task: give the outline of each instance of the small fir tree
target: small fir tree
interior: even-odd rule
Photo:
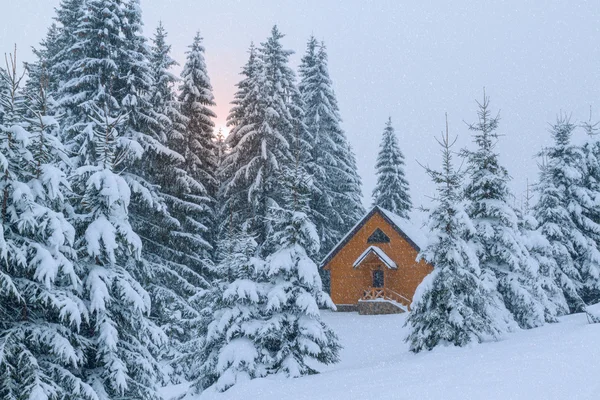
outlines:
[[[211,307],[212,313],[211,318],[197,368],[191,369],[195,371],[194,388],[199,392],[211,386],[218,391],[224,391],[238,383],[266,375],[266,369],[263,363],[260,342],[260,334],[263,323],[263,310],[266,302],[264,261],[256,257],[258,245],[252,236],[243,231],[229,236],[221,242],[220,248],[223,255],[221,262],[217,265],[215,274],[219,277],[214,284],[214,300]]]
[[[265,354],[263,360],[269,374],[283,374],[289,377],[296,377],[317,372],[314,368],[314,361],[326,364],[337,363],[340,346],[337,336],[321,319],[319,307],[336,309],[328,295],[322,291],[322,285],[317,266],[312,259],[319,252],[319,237],[315,227],[308,217],[309,205],[308,189],[306,184],[308,177],[297,164],[295,171],[286,170],[282,180],[288,183],[285,204],[286,208],[276,208],[272,211],[274,218],[274,230],[267,243],[267,248],[272,252],[266,259],[266,272],[270,285],[266,295],[265,320],[260,332],[260,344]]]
[[[417,288],[406,324],[410,330],[406,340],[410,345],[410,351],[417,352],[432,349],[437,346],[449,344],[462,347],[473,341],[479,342],[497,338],[507,331],[507,323],[502,313],[498,313],[498,301],[494,293],[495,289],[482,280],[482,273],[477,255],[470,240],[476,234],[476,230],[463,207],[461,194],[462,174],[453,168],[451,148],[453,144],[449,140],[447,127],[446,133],[438,142],[442,148],[442,169],[438,172],[427,167],[427,171],[437,188],[436,205],[430,213],[428,226],[430,232],[428,244],[417,257],[430,263],[434,268],[433,272],[425,278]]]
[[[405,177],[404,168],[405,164],[403,155],[399,147],[398,141],[394,131],[390,117],[386,124],[377,160],[376,166],[377,184],[373,192],[373,206],[378,206],[388,210],[404,218],[408,218],[408,214],[412,208],[412,204],[410,199],[408,182]]]

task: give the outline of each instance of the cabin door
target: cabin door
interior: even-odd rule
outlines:
[[[384,286],[384,271],[382,270],[374,270],[372,275],[373,285],[371,285],[375,288],[383,288]]]

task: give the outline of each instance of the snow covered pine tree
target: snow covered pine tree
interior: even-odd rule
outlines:
[[[75,372],[85,364],[84,340],[79,332],[88,316],[84,302],[79,297],[82,283],[76,271],[74,244],[75,230],[63,215],[66,205],[66,194],[70,190],[64,171],[57,167],[65,151],[57,137],[58,124],[47,112],[46,87],[41,85],[36,93],[29,87],[30,98],[24,99],[19,86],[21,78],[17,72],[16,48],[5,70],[0,68],[0,344],[0,397],[5,400],[63,398],[74,396],[84,399],[97,399],[91,387]],[[30,118],[25,120],[26,108]]]
[[[141,110],[143,85],[138,93],[135,85],[143,83],[144,63],[138,50],[143,47],[138,36],[139,22],[137,1],[88,0],[83,10],[85,17],[79,20],[74,43],[67,53],[72,57],[67,75],[58,88],[58,99],[61,113],[65,115],[62,134],[73,157],[72,187],[77,198],[72,219],[77,230],[76,248],[80,256],[78,262],[84,289],[82,294],[89,310],[89,317],[84,326],[86,363],[79,372],[100,399],[120,397],[159,399],[157,383],[161,376],[160,367],[155,357],[166,338],[160,329],[149,320],[150,297],[137,279],[146,273],[140,269],[141,239],[130,226],[128,208],[132,194],[137,195],[150,187],[131,167],[149,145],[157,142],[144,127],[147,109]]]
[[[295,74],[288,64],[291,51],[283,49],[281,40],[284,36],[275,26],[266,42],[262,43],[256,54],[251,52],[250,59],[243,72],[247,77],[238,86],[235,105],[228,120],[234,127],[228,141],[231,151],[224,161],[223,174],[226,178],[224,185],[223,194],[227,199],[223,208],[224,212],[235,214],[235,225],[244,227],[256,233],[259,246],[263,244],[272,230],[272,220],[269,215],[272,208],[281,204],[282,186],[278,179],[281,169],[292,162],[291,151],[296,135],[301,139],[297,144],[303,148],[302,161],[309,159],[307,151],[310,145],[303,120],[303,105],[300,94],[295,84]]]
[[[551,273],[564,294],[571,312],[582,312],[587,307],[583,297],[587,291],[598,285],[598,281],[593,280],[586,282],[587,277],[597,276],[599,263],[598,244],[595,240],[595,232],[600,232],[600,226],[589,216],[593,215],[593,208],[597,207],[598,193],[592,192],[586,182],[589,177],[588,167],[582,148],[571,143],[571,136],[576,126],[565,117],[559,117],[551,129],[554,145],[545,149],[541,154],[545,161],[540,172],[540,180],[537,187],[539,198],[534,208],[534,214],[539,224],[539,228],[551,244],[553,257],[556,261],[556,269]]]
[[[498,117],[491,117],[489,106],[489,98],[484,94],[483,102],[479,103],[478,122],[468,126],[474,133],[474,141],[477,147],[474,151],[464,150],[463,154],[467,159],[469,170],[469,181],[465,189],[466,209],[477,231],[474,241],[484,279],[491,285],[497,288],[496,294],[500,294],[499,308],[505,310],[504,314],[507,321],[515,320],[521,328],[533,328],[544,324],[547,298],[540,284],[539,273],[520,235],[518,218],[514,209],[510,204],[510,192],[507,186],[510,178],[506,169],[499,164],[498,155],[495,151],[495,146],[498,139],[497,129],[499,121]]]
[[[357,173],[353,154],[341,125],[341,120],[337,100],[329,74],[326,48],[324,43],[318,44],[315,38],[311,36],[299,68],[300,81],[299,88],[305,107],[304,121],[312,138],[312,168],[309,172],[312,176],[315,188],[311,197],[311,219],[315,224],[321,240],[319,258],[325,256],[346,233],[364,214],[361,199],[360,179]],[[330,283],[324,282],[326,289]]]
[[[187,174],[192,178],[203,188],[202,192],[188,197],[188,201],[195,203],[204,208],[202,211],[198,209],[193,215],[188,214],[186,218],[194,220],[198,230],[204,230],[207,242],[210,246],[210,250],[205,250],[207,257],[213,257],[213,249],[216,244],[216,231],[215,200],[219,186],[216,176],[217,172],[217,149],[215,140],[214,123],[215,113],[208,107],[215,106],[211,83],[208,76],[201,36],[197,32],[188,51],[185,65],[181,74],[181,83],[179,89],[179,100],[181,112],[185,119],[185,129],[183,133],[184,138],[179,144],[178,150],[185,158],[184,168]]]
[[[377,184],[373,192],[373,206],[378,206],[391,211],[407,220],[408,214],[411,210],[412,204],[410,199],[408,182],[405,177],[404,166],[404,156],[399,147],[390,116],[386,124],[381,143],[376,165]]]
[[[221,261],[216,267],[215,275],[218,277],[213,284],[213,292],[208,296],[215,296],[211,308],[213,312],[203,348],[194,362],[193,374],[194,387],[197,392],[204,390],[211,386],[218,391],[224,391],[238,383],[266,375],[267,371],[263,359],[260,343],[260,333],[264,323],[263,312],[266,302],[267,279],[264,268],[264,261],[256,257],[258,246],[253,237],[242,231],[228,236],[221,242],[220,247],[224,255]]]
[[[301,167],[296,165],[295,170],[284,169],[280,179],[285,183],[284,208],[278,206],[272,210],[274,231],[268,238],[266,246],[270,254],[266,259],[266,272],[270,285],[266,293],[267,303],[264,310],[265,322],[260,333],[260,347],[266,352],[263,361],[269,374],[281,373],[290,377],[296,377],[317,372],[313,367],[312,361],[328,364],[337,362],[340,345],[334,332],[321,320],[319,306],[336,309],[328,295],[322,291],[322,285],[317,266],[311,258],[318,254],[319,246],[319,237],[315,227],[308,217],[309,199],[308,177]]]
[[[462,205],[462,174],[453,168],[451,145],[446,126],[446,133],[438,142],[442,148],[442,171],[437,171],[427,168],[428,173],[437,187],[436,206],[431,210],[428,226],[430,232],[427,247],[417,256],[434,266],[433,272],[427,276],[417,288],[406,324],[410,330],[406,340],[410,345],[410,350],[414,352],[430,350],[439,345],[451,344],[457,346],[464,346],[474,340],[479,342],[500,337],[507,329],[504,313],[499,313],[497,300],[494,286],[490,290],[488,284],[482,281],[478,258],[471,239],[477,232]]]

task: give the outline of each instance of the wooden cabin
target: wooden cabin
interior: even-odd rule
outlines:
[[[417,286],[433,270],[432,266],[423,261],[416,262],[416,258],[420,250],[420,246],[425,246],[423,228],[415,226],[408,221],[391,212],[376,206],[356,224],[354,228],[341,240],[323,260],[322,265],[330,274],[330,289],[331,297],[339,311],[357,311],[361,314],[375,314],[396,313],[408,311]]]

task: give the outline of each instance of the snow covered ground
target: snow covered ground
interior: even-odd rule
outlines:
[[[488,400],[503,399],[600,399],[600,324],[590,325],[583,314],[563,317],[560,323],[509,335],[503,341],[470,346],[466,348],[442,348],[419,354],[411,354],[402,339],[405,334],[404,315],[359,316],[355,313],[340,313],[324,312],[323,318],[338,334],[344,347],[339,364],[322,368],[322,374],[296,379],[265,378],[238,385],[222,394],[206,391],[197,400],[234,400],[325,399],[329,400],[378,399],[394,400],[403,399],[484,399]],[[184,390],[183,386],[169,388],[168,393],[175,395]]]

